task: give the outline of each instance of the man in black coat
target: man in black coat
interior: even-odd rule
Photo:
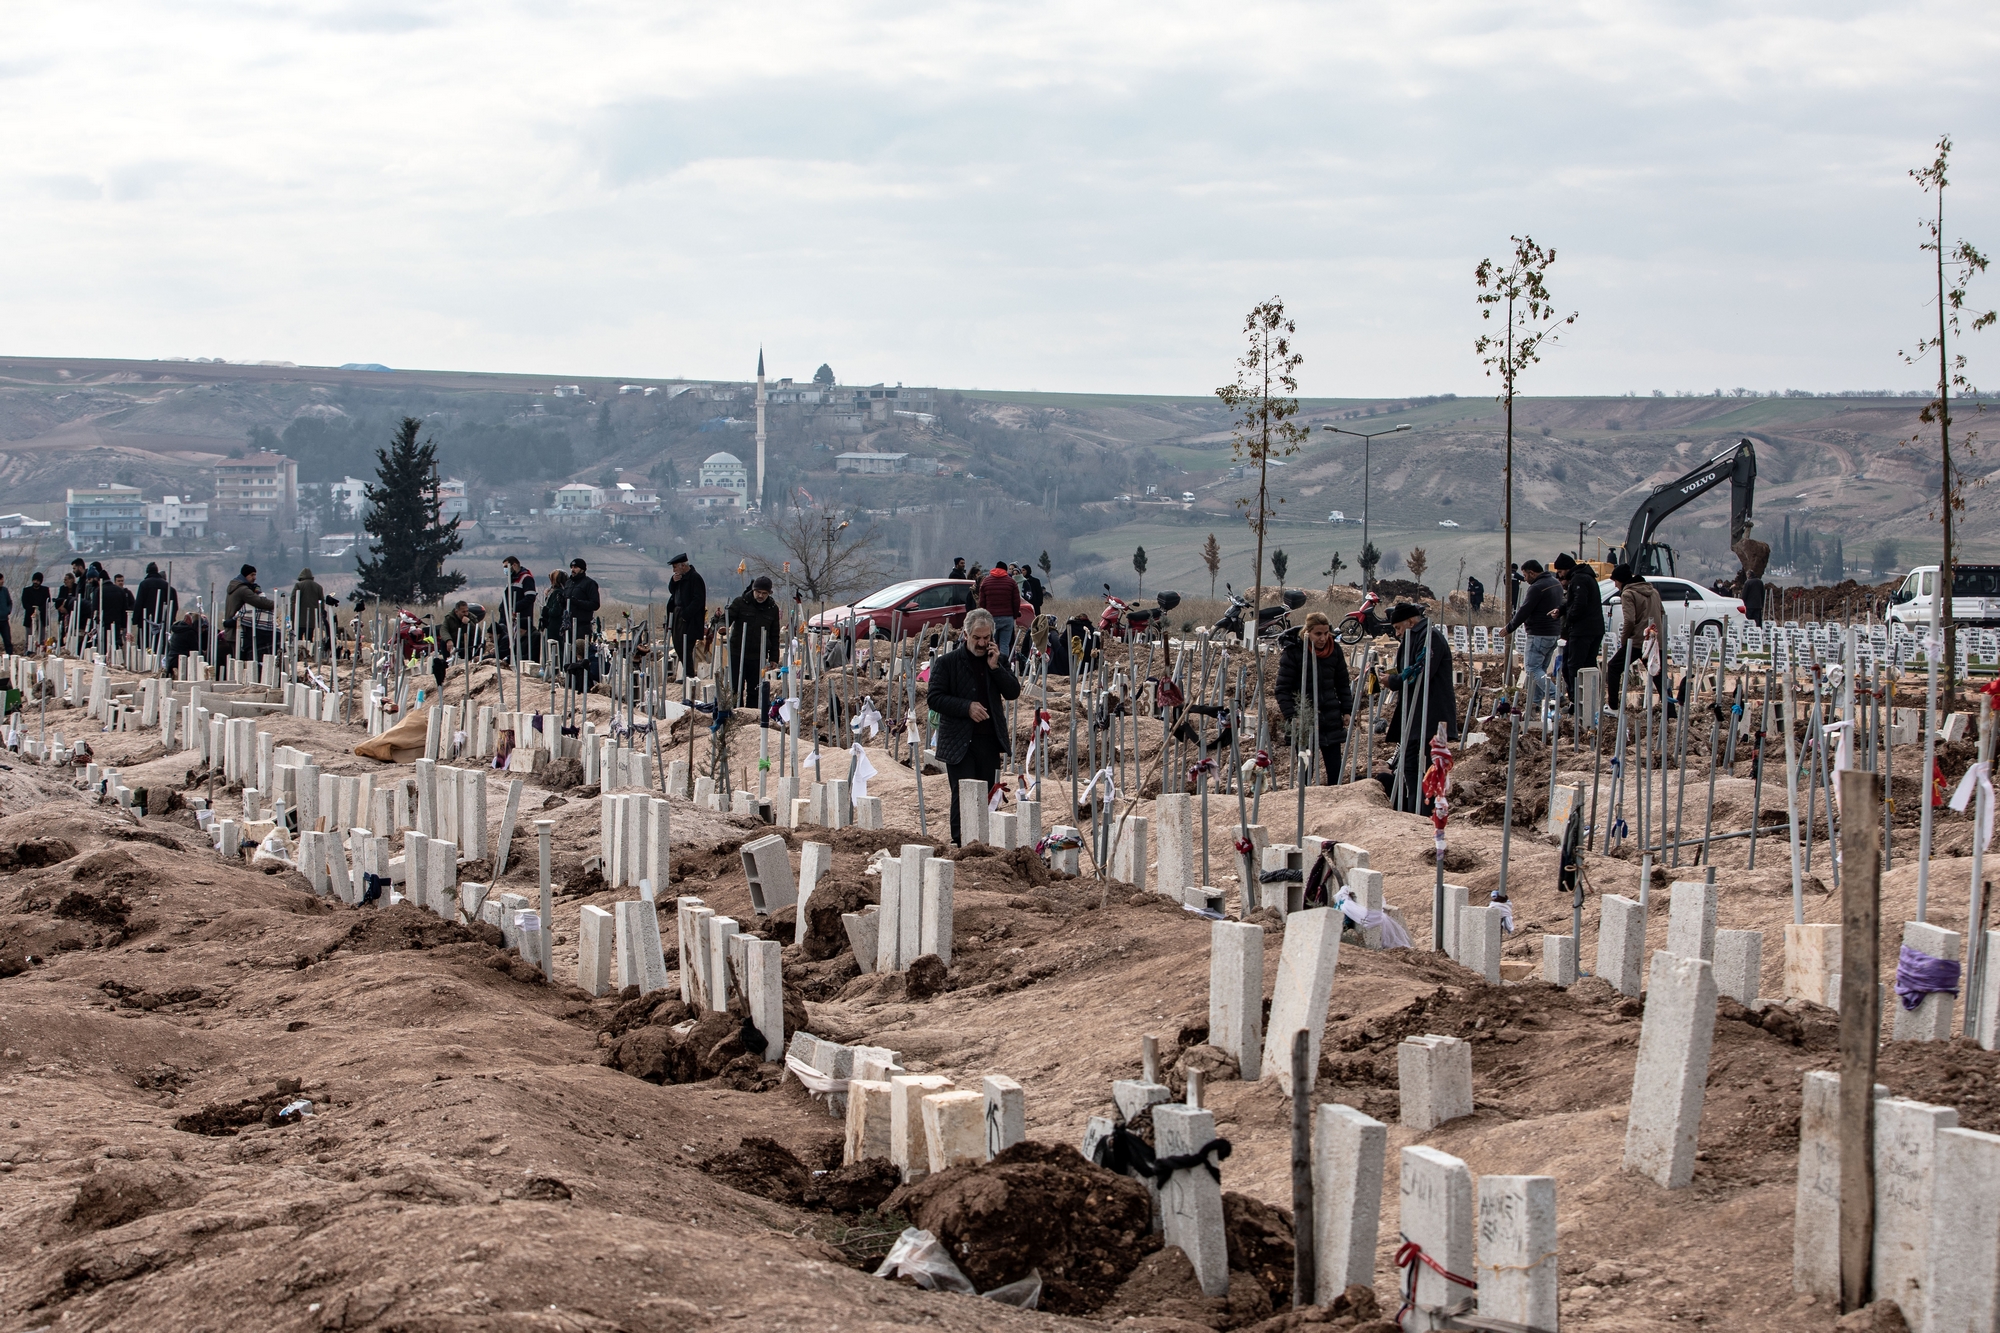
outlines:
[[[104,586],[101,592],[103,618],[106,628],[106,643],[117,647],[125,643],[137,603],[135,593],[126,587],[123,573],[114,576],[110,584]]]
[[[1581,668],[1597,666],[1606,629],[1599,584],[1592,569],[1577,562],[1566,553],[1557,556],[1553,563],[1557,577],[1566,587],[1562,614],[1563,674],[1567,698],[1576,699],[1576,675]]]
[[[567,597],[567,611],[566,628],[580,644],[592,636],[596,616],[601,606],[601,595],[598,585],[587,573],[587,562],[579,556],[570,562],[569,577],[565,585]]]
[[[502,561],[508,578],[513,616],[513,636],[524,661],[540,661],[541,644],[534,613],[537,588],[532,571],[523,566],[518,557],[510,555]],[[505,625],[494,635],[498,651],[504,655],[511,651]]]
[[[1311,699],[1325,785],[1338,783],[1347,716],[1352,712],[1352,688],[1345,655],[1335,639],[1329,618],[1323,611],[1308,612],[1303,633],[1290,630],[1281,641],[1281,652],[1274,694],[1285,721],[1294,720],[1301,695]],[[1311,653],[1311,667],[1307,666],[1308,648]]]
[[[989,789],[997,777],[1001,756],[1011,751],[1011,740],[1006,728],[1003,701],[1018,698],[1021,684],[1001,656],[994,635],[994,620],[990,613],[977,608],[967,614],[961,645],[938,659],[931,668],[927,697],[928,708],[941,718],[936,753],[946,766],[951,796],[950,831],[953,843],[961,846],[959,784],[962,779],[980,779]]]
[[[672,571],[666,608],[666,630],[670,645],[680,661],[684,676],[691,678],[694,674],[696,647],[703,635],[707,612],[705,580],[693,567],[687,554],[682,552],[669,561]]]
[[[52,591],[47,587],[44,572],[37,571],[32,574],[29,586],[21,592],[21,604],[28,651],[34,651],[49,637],[51,617],[49,611]]]
[[[768,724],[764,698],[759,692],[763,667],[779,661],[783,625],[780,607],[773,594],[773,580],[768,576],[758,576],[749,588],[729,605],[729,656],[732,680],[736,687],[738,706],[759,706],[761,720]]]
[[[1553,693],[1556,689],[1549,672],[1560,636],[1564,597],[1561,585],[1538,561],[1531,559],[1522,563],[1521,568],[1530,580],[1518,608],[1504,628],[1510,636],[1516,629],[1525,629],[1528,637],[1526,657],[1527,707],[1531,712],[1544,692]]]
[[[177,594],[156,563],[149,563],[137,590],[137,611],[141,623],[148,627],[168,624],[174,620],[178,612]]]
[[[1429,742],[1443,726],[1446,740],[1457,739],[1458,730],[1450,646],[1444,632],[1432,625],[1422,605],[1401,602],[1385,616],[1399,644],[1395,667],[1385,678],[1384,686],[1397,692],[1396,708],[1387,731],[1387,740],[1398,743],[1395,768],[1375,775],[1392,797],[1396,810],[1427,814],[1430,803],[1421,797],[1421,780],[1430,763]],[[1396,788],[1397,771],[1402,775],[1401,791]]]

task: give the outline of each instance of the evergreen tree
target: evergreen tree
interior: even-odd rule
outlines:
[[[436,603],[467,581],[462,573],[444,570],[445,559],[462,548],[457,518],[442,522],[435,438],[419,442],[420,419],[404,417],[388,448],[377,450],[377,482],[366,487],[366,498],[372,508],[363,525],[372,539],[368,548],[373,559],[359,560],[357,571],[365,595],[393,602]]]
[[[1271,557],[1271,566],[1281,588],[1284,583],[1288,573],[1288,555],[1280,548],[1274,550]]]
[[[1142,592],[1143,586],[1143,577],[1147,567],[1147,556],[1143,546],[1138,546],[1135,551],[1133,558],[1133,566],[1138,577],[1138,586]]]

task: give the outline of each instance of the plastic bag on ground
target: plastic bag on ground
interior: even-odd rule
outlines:
[[[1028,1310],[1037,1310],[1043,1285],[1039,1270],[1035,1269],[1026,1277],[981,1293],[982,1298]]]
[[[973,1284],[964,1276],[935,1235],[927,1230],[911,1227],[903,1231],[874,1275],[887,1278],[909,1276],[923,1289],[977,1294]]]

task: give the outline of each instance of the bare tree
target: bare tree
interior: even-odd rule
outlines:
[[[776,542],[782,554],[777,558],[754,552],[741,552],[747,572],[770,576],[778,586],[793,588],[809,601],[838,602],[855,593],[870,591],[894,577],[894,562],[879,549],[880,529],[858,532],[839,511],[816,504],[802,507],[778,506],[763,527]]]
[[[1249,311],[1243,330],[1249,340],[1245,353],[1237,362],[1237,379],[1215,391],[1222,403],[1238,413],[1232,439],[1232,456],[1257,464],[1257,492],[1250,524],[1256,536],[1252,608],[1260,607],[1268,518],[1276,513],[1269,503],[1268,468],[1271,457],[1295,454],[1307,436],[1307,430],[1291,419],[1298,413],[1296,370],[1304,358],[1291,349],[1290,338],[1296,331],[1296,323],[1285,315],[1282,298],[1274,297]],[[1237,501],[1239,509],[1253,507],[1248,498]]]
[[[1423,547],[1412,547],[1404,558],[1413,580],[1421,582],[1428,567],[1428,557]]]
[[[1937,395],[1921,410],[1920,422],[1937,426],[1942,478],[1938,508],[1933,515],[1941,520],[1942,544],[1938,597],[1944,641],[1944,695],[1950,699],[1955,689],[1955,658],[1952,595],[1954,576],[1954,515],[1965,510],[1963,463],[1977,458],[1972,434],[1960,439],[1961,464],[1954,466],[1951,435],[1951,399],[1954,388],[1961,398],[1978,394],[1966,375],[1966,358],[1962,352],[1952,353],[1947,339],[1962,338],[1961,317],[1969,315],[1974,332],[1995,322],[1996,311],[1978,312],[1964,310],[1970,279],[1987,268],[1988,259],[1963,238],[1948,250],[1944,242],[1944,199],[1952,140],[1947,135],[1938,140],[1934,162],[1909,174],[1925,193],[1935,195],[1935,214],[1922,222],[1927,237],[1919,247],[1933,255],[1937,293],[1937,325],[1935,335],[1919,339],[1914,353],[1902,353],[1909,364],[1934,351],[1938,360]],[[1921,443],[1921,432],[1910,443]]]
[[[1537,362],[1542,344],[1556,337],[1560,327],[1575,323],[1577,312],[1559,318],[1544,280],[1557,255],[1553,247],[1545,251],[1528,236],[1515,236],[1513,261],[1504,267],[1489,258],[1481,261],[1474,273],[1482,319],[1490,319],[1496,307],[1503,307],[1504,331],[1501,335],[1485,334],[1476,340],[1475,348],[1489,377],[1497,374],[1502,380],[1500,399],[1505,409],[1505,441],[1503,529],[1503,566],[1511,568],[1514,424],[1514,401],[1518,374]],[[1637,561],[1638,552],[1627,552],[1627,560]]]

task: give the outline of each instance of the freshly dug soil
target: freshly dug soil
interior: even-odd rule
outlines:
[[[966,1276],[983,1292],[1040,1270],[1044,1284],[1040,1308],[1056,1314],[1087,1314],[1097,1309],[1160,1242],[1150,1232],[1151,1202],[1145,1186],[1084,1160],[1073,1148],[1029,1141],[1016,1145],[986,1164],[953,1168],[896,1191],[885,1203],[885,1211],[902,1212],[916,1225],[938,1236]]]

